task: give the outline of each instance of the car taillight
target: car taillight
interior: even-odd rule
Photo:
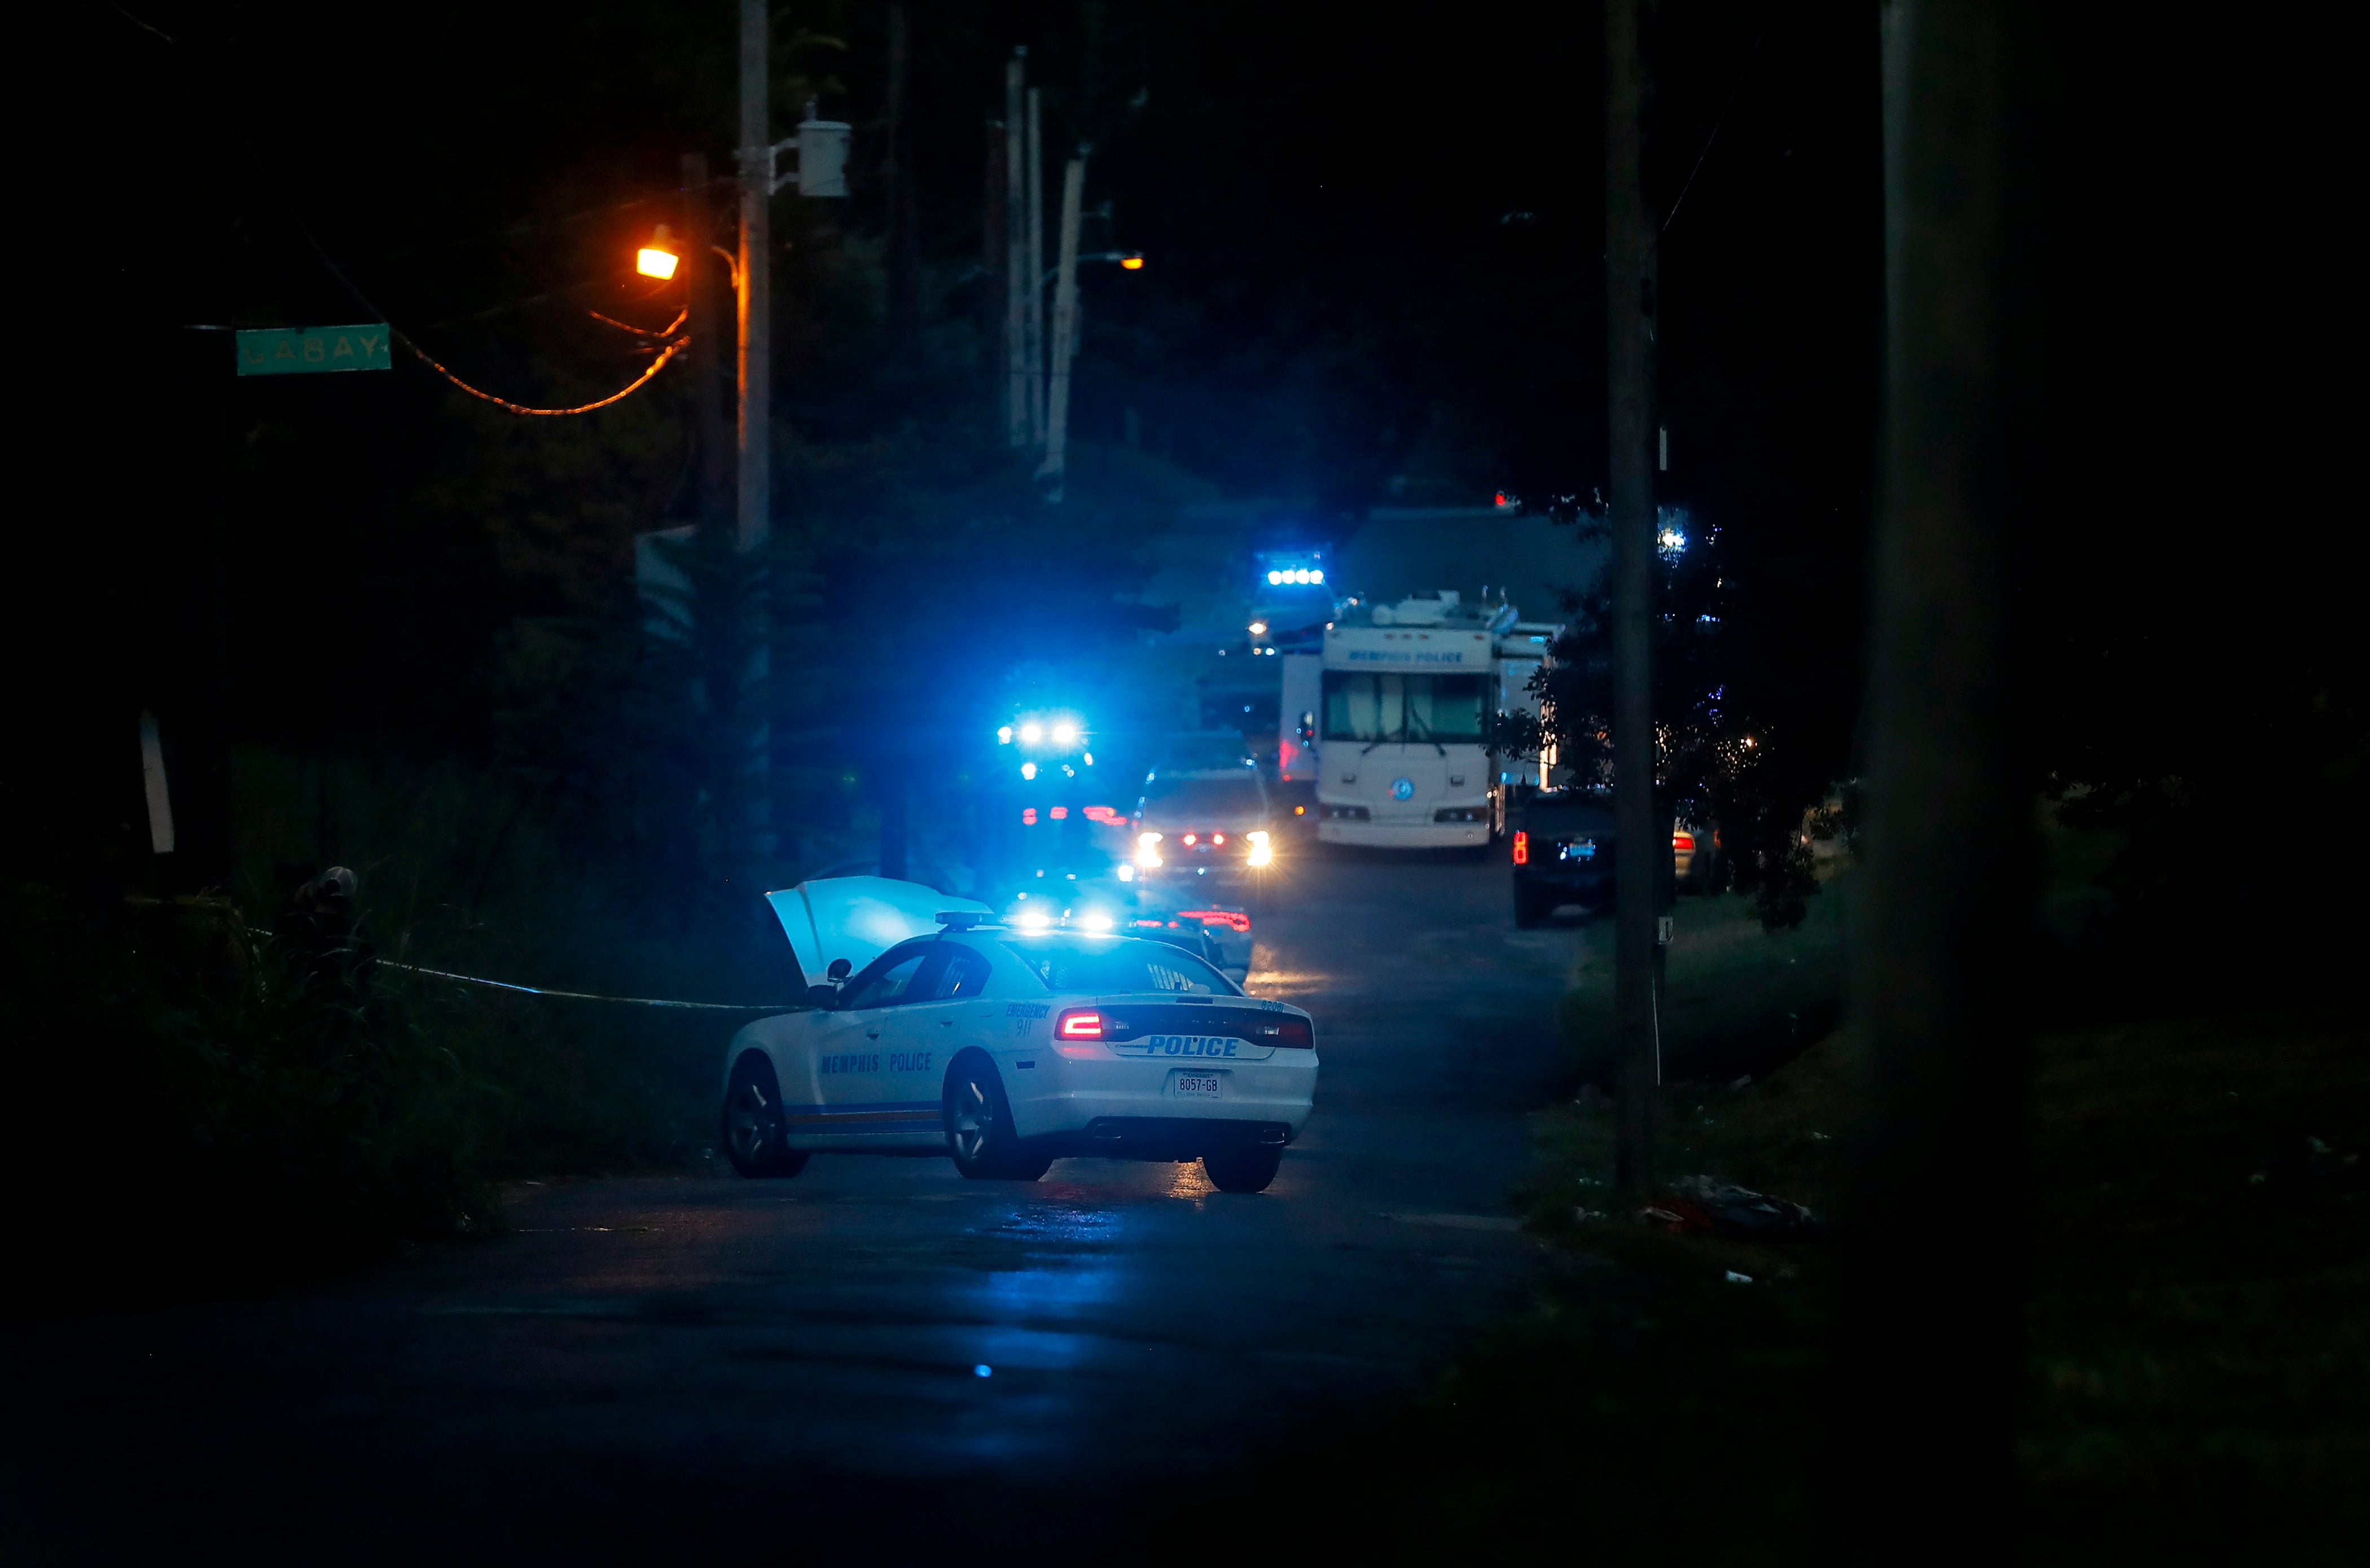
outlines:
[[[1075,1009],[1063,1013],[1058,1020],[1056,1032],[1058,1038],[1071,1040],[1100,1040],[1105,1032],[1103,1020],[1099,1011],[1088,1009]]]
[[[1182,836],[1180,842],[1189,847],[1195,845],[1198,841],[1197,834],[1188,832]]]
[[[1313,1029],[1308,1020],[1285,1016],[1280,1022],[1280,1032],[1275,1042],[1280,1047],[1313,1048]]]
[[[1212,845],[1222,847],[1225,841],[1224,833],[1214,833],[1212,836]]]
[[[1695,838],[1693,835],[1682,832],[1674,832],[1672,841],[1674,850],[1679,852],[1691,852],[1695,847]]]
[[[1527,831],[1518,830],[1513,835],[1513,862],[1517,865],[1527,864],[1529,858],[1529,844]]]

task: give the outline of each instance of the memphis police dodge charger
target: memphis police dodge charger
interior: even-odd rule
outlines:
[[[1249,997],[1202,959],[1173,946],[1113,935],[1022,931],[984,925],[984,912],[943,914],[943,928],[893,943],[840,987],[814,986],[812,1009],[757,1020],[733,1038],[724,1064],[723,1134],[729,1158],[743,1176],[795,1176],[815,1151],[946,1152],[966,1177],[1036,1180],[1055,1158],[1081,1155],[1202,1162],[1212,1182],[1224,1191],[1262,1191],[1309,1114],[1318,1067],[1310,1016],[1297,1008]],[[832,939],[792,930],[802,963],[819,958]],[[799,891],[820,909],[832,884],[810,883]],[[774,894],[787,930],[802,908]]]

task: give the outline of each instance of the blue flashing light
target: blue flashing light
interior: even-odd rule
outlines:
[[[980,1378],[987,1378],[993,1376],[993,1368],[988,1364],[976,1364],[972,1369],[973,1375]]]

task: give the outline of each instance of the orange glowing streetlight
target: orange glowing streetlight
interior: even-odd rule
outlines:
[[[675,275],[680,260],[674,241],[667,225],[662,224],[658,225],[650,239],[639,251],[637,257],[637,272],[659,280],[670,280]]]
[[[1119,257],[1119,264],[1124,271],[1140,271],[1145,266],[1145,260],[1142,253],[1127,253]]]

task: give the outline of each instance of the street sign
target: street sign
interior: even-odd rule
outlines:
[[[237,374],[241,376],[363,370],[392,369],[388,328],[384,322],[353,326],[240,330],[236,333]]]

